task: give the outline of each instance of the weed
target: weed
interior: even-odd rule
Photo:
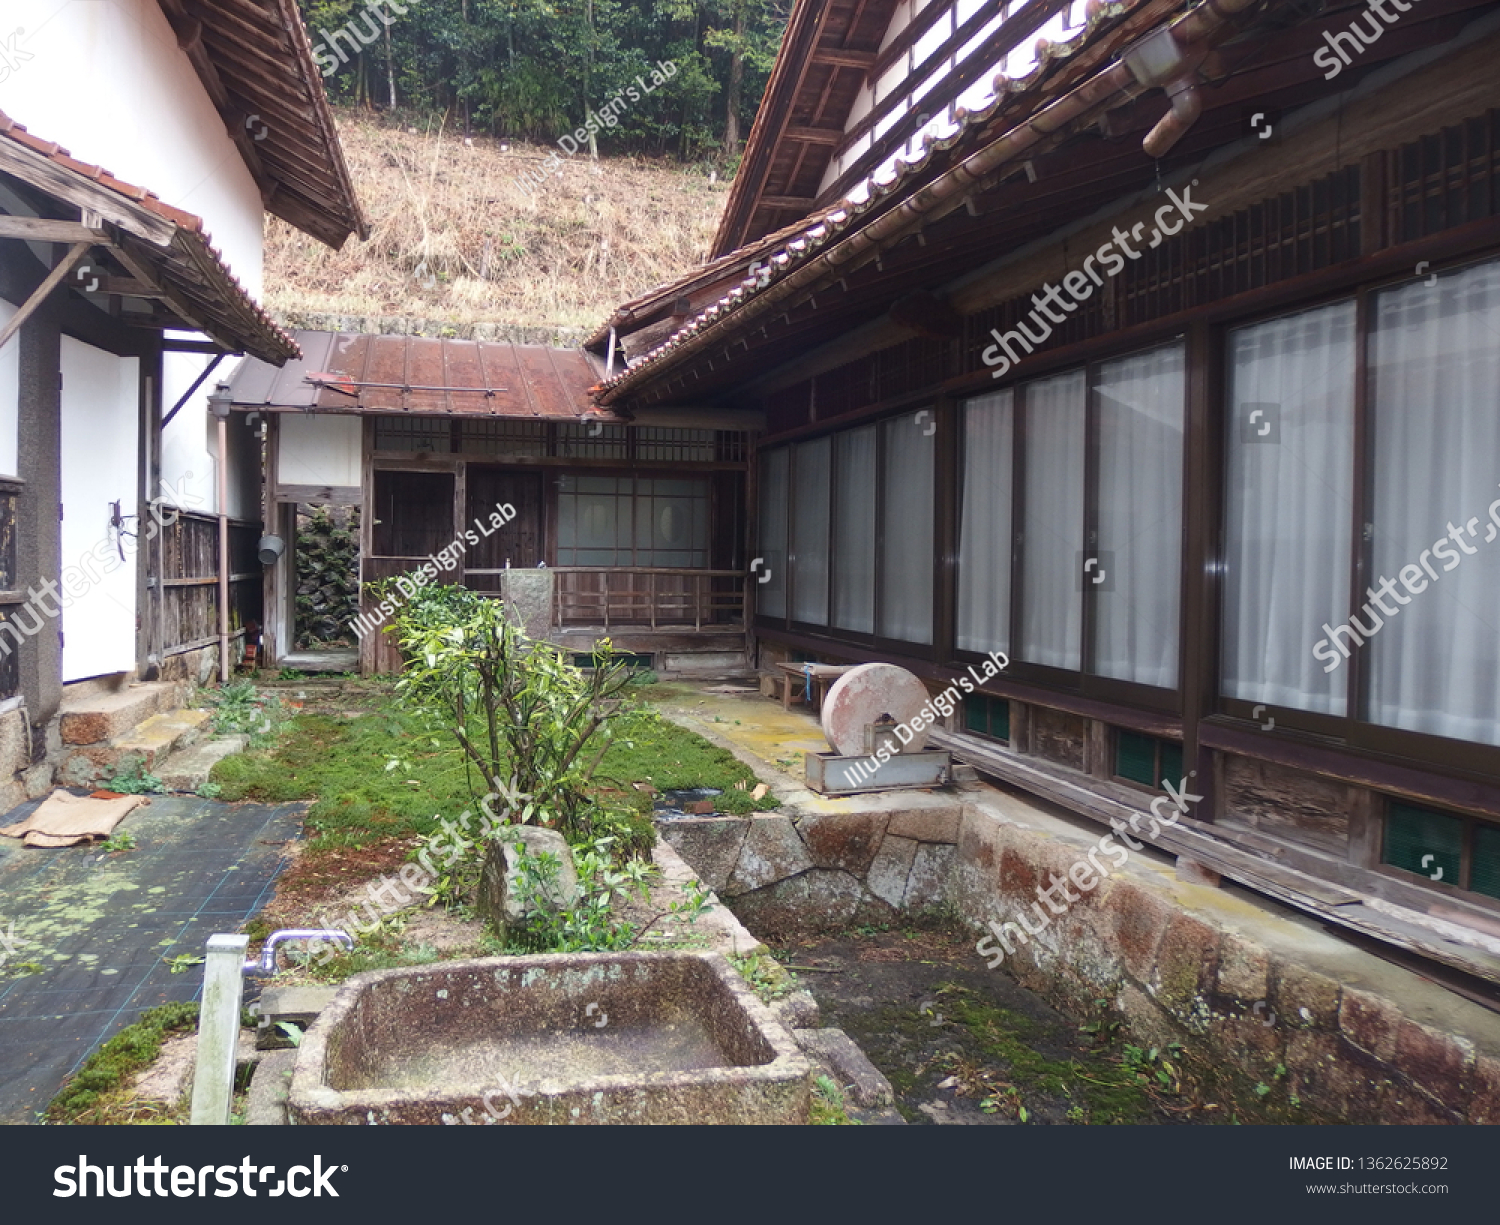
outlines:
[[[839,1087],[829,1076],[821,1074],[815,1077],[811,1100],[810,1121],[811,1125],[854,1125],[857,1121],[849,1117],[843,1094]]]
[[[189,972],[197,966],[205,964],[205,958],[188,954],[180,954],[164,960],[170,968],[170,972],[174,974]]]
[[[103,789],[122,794],[140,795],[165,793],[167,789],[162,779],[144,770],[145,759],[140,757],[129,757],[116,764],[116,772],[101,784]]]
[[[771,956],[763,952],[744,955],[730,955],[730,962],[760,999],[768,1005],[786,997],[796,990],[798,985],[794,974],[782,966]]]
[[[135,837],[128,831],[121,831],[98,843],[98,848],[101,852],[109,854],[132,851],[138,847]]]
[[[223,791],[222,785],[210,781],[204,783],[198,788],[197,793],[198,797],[212,800],[217,799],[222,795]]]

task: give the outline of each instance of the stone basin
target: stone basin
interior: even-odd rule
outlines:
[[[292,1121],[307,1124],[668,1124],[800,1124],[808,1122],[811,1070],[791,1037],[719,953],[628,952],[498,957],[366,973],[351,977],[301,1040],[288,1101]]]

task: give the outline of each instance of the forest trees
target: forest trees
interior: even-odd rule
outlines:
[[[665,154],[684,160],[735,158],[765,88],[792,0],[299,0],[329,95],[335,101],[445,117],[462,130],[547,142],[584,125],[590,113],[669,60],[679,69],[668,82],[626,107],[599,137],[603,152]]]

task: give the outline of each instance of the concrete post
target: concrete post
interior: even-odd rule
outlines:
[[[207,944],[190,1120],[191,1125],[223,1125],[228,1124],[232,1099],[243,992],[243,972],[249,936],[217,934],[210,937]]]

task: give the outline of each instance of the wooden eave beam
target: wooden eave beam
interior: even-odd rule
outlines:
[[[96,229],[79,222],[5,215],[0,217],[0,238],[20,239],[24,241],[70,243],[88,242],[92,245],[110,242],[109,235],[101,229]]]
[[[11,337],[17,333],[31,315],[35,312],[58,285],[89,252],[95,244],[87,240],[74,243],[64,256],[0,331],[0,348],[4,347]]]
[[[840,144],[844,136],[842,129],[790,125],[784,132],[784,139],[808,144],[834,146]]]
[[[812,63],[816,65],[825,65],[843,68],[853,68],[868,72],[876,62],[878,53],[871,51],[862,51],[833,48],[817,48],[812,55]]]

